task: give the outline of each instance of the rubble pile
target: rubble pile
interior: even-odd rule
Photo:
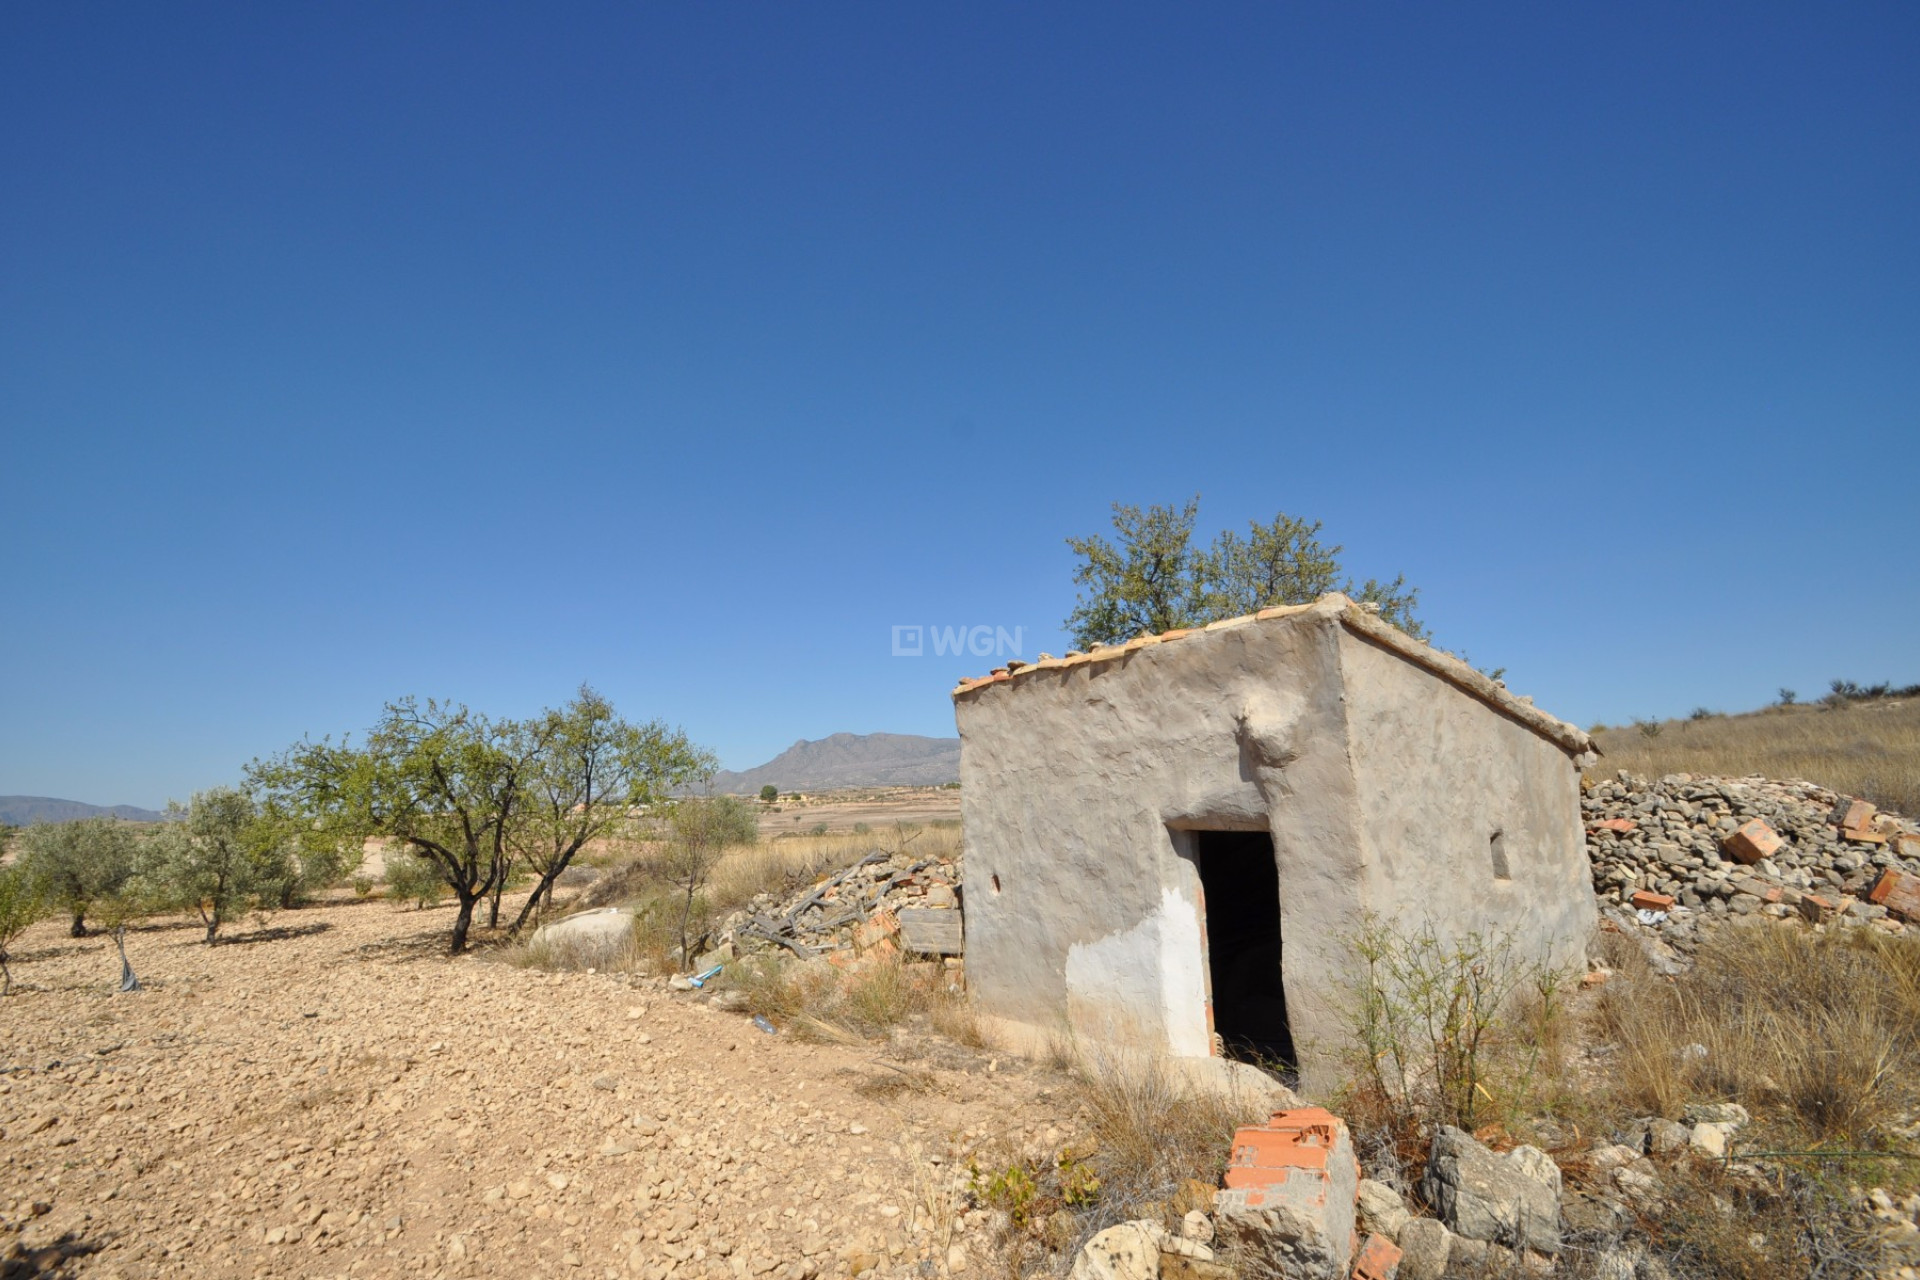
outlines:
[[[848,959],[854,956],[884,958],[898,953],[901,927],[898,911],[923,909],[959,912],[961,875],[959,865],[951,859],[913,856],[912,852],[876,850],[855,864],[782,901],[763,893],[724,920],[717,936],[718,958],[780,947],[800,958]]]
[[[1702,922],[1755,914],[1800,919],[1819,925],[1866,925],[1895,933],[1920,929],[1920,825],[1813,784],[1751,777],[1737,779],[1674,774],[1650,781],[1621,771],[1612,781],[1583,780],[1582,801],[1594,890],[1616,919],[1627,915],[1682,952],[1692,949]]]

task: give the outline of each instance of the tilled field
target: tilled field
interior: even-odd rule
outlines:
[[[525,970],[482,956],[442,956],[449,911],[411,912],[375,902],[319,906],[230,927],[231,939],[209,949],[187,923],[129,933],[128,948],[146,990],[122,995],[111,941],[67,938],[58,923],[40,924],[14,948],[15,993],[0,1003],[0,1250],[15,1250],[7,1275],[53,1270],[87,1276],[529,1276],[686,1277],[933,1276],[982,1266],[985,1241],[953,1217],[957,1154],[979,1143],[1056,1144],[1075,1102],[1063,1078],[914,1034],[878,1046],[802,1044],[649,979]]]

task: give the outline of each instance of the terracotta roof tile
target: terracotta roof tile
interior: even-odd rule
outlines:
[[[1091,652],[1074,652],[1058,658],[1045,655],[1032,664],[1014,661],[987,676],[961,680],[951,692],[955,699],[993,684],[1019,681],[1037,671],[1062,669],[1111,661],[1150,646],[1181,641],[1199,634],[1315,614],[1337,618],[1347,629],[1376,643],[1532,729],[1576,756],[1595,749],[1587,733],[1534,707],[1530,698],[1519,697],[1461,660],[1412,637],[1380,619],[1375,608],[1358,604],[1342,593],[1330,593],[1311,604],[1268,607],[1253,614],[1219,620],[1198,628],[1183,628],[1156,635],[1144,634],[1118,645],[1097,644]]]

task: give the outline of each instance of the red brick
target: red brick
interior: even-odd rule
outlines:
[[[1887,837],[1882,833],[1871,828],[1861,829],[1842,828],[1840,834],[1844,840],[1870,844],[1887,844]]]
[[[1635,820],[1623,818],[1609,818],[1593,824],[1591,829],[1597,831],[1603,830],[1623,834],[1631,833],[1637,829],[1638,825]]]
[[[1911,922],[1920,922],[1920,878],[1889,867],[1882,874],[1868,894],[1868,901],[1885,906],[1890,914]]]
[[[874,913],[866,922],[856,928],[854,938],[855,945],[863,949],[873,947],[890,939],[900,931],[899,919],[889,910],[882,908]]]
[[[1353,1280],[1394,1280],[1403,1254],[1402,1250],[1383,1235],[1369,1233],[1355,1258],[1352,1271]]]
[[[1722,842],[1723,851],[1736,861],[1750,865],[1770,856],[1782,847],[1783,840],[1764,820],[1754,819],[1742,825]]]
[[[1631,898],[1631,903],[1636,909],[1656,911],[1667,911],[1673,908],[1675,901],[1673,897],[1645,890],[1635,891]]]
[[[1842,797],[1836,805],[1830,816],[1829,820],[1844,831],[1856,831],[1870,828],[1876,807],[1864,800]]]

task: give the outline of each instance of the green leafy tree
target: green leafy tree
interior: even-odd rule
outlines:
[[[1073,579],[1084,591],[1065,623],[1082,649],[1101,643],[1120,643],[1143,633],[1159,633],[1207,620],[1208,557],[1191,546],[1198,509],[1198,496],[1181,507],[1114,505],[1112,521],[1117,543],[1098,535],[1066,540],[1080,560]]]
[[[1122,643],[1140,634],[1197,626],[1279,605],[1308,604],[1330,591],[1343,591],[1359,602],[1378,606],[1381,618],[1422,640],[1428,634],[1414,613],[1419,593],[1398,576],[1391,583],[1371,578],[1358,585],[1344,574],[1339,558],[1344,548],[1321,541],[1321,525],[1279,512],[1271,523],[1250,522],[1246,535],[1229,529],[1203,550],[1192,543],[1199,502],[1197,497],[1180,507],[1113,505],[1114,542],[1100,536],[1067,539],[1080,561],[1073,576],[1082,593],[1065,624],[1079,648]]]
[[[87,937],[86,916],[95,903],[118,894],[134,873],[139,839],[130,825],[113,817],[97,817],[72,822],[34,824],[21,837],[20,863],[37,879],[48,905],[71,918],[70,936]]]
[[[195,909],[206,926],[205,941],[213,944],[222,925],[242,912],[280,903],[286,892],[286,882],[299,874],[281,826],[265,819],[252,794],[238,787],[217,787],[194,795],[184,811],[176,803],[168,808],[175,819],[150,837],[141,869],[142,893],[155,904]]]
[[[459,903],[448,951],[454,955],[466,951],[475,908],[509,875],[513,857],[507,833],[529,795],[529,783],[545,739],[508,721],[493,721],[458,704],[408,698],[388,705],[362,749],[325,740],[302,742],[273,760],[255,763],[249,774],[275,807],[307,824],[318,838],[343,847],[378,836],[398,843],[405,851],[431,862]]]
[[[621,719],[607,700],[584,684],[573,701],[519,729],[528,762],[524,799],[507,825],[509,850],[539,877],[508,932],[516,935],[542,901],[550,905],[555,882],[588,843],[612,835],[627,825],[635,809],[660,803],[697,777],[710,776],[718,762],[691,744],[683,731],[658,721],[635,725]]]
[[[22,932],[45,913],[40,881],[26,868],[16,863],[0,867],[0,997],[10,993],[11,983],[9,948]]]
[[[755,844],[758,838],[758,816],[752,804],[733,796],[690,797],[675,803],[668,822],[669,837],[663,859],[663,870],[681,894],[680,949],[684,961],[691,962],[695,936],[692,928],[696,904],[716,862],[727,849]]]
[[[764,803],[772,803],[776,801],[779,795],[778,788],[772,784],[766,784],[759,790],[759,799]]]

